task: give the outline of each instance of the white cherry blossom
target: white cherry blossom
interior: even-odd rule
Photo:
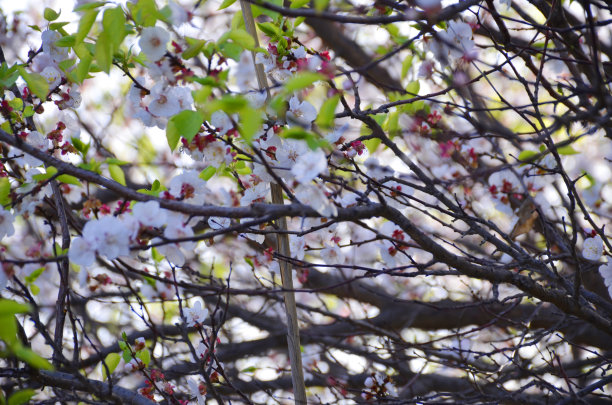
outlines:
[[[60,70],[55,67],[50,65],[46,66],[40,74],[43,76],[49,85],[49,89],[52,90],[58,86],[61,82],[62,76]]]
[[[254,201],[263,198],[267,196],[270,189],[268,182],[261,182],[257,184],[250,187],[246,189],[244,195],[241,199],[241,205],[250,205]]]
[[[0,239],[10,236],[14,235],[14,225],[13,225],[15,218],[13,214],[8,210],[0,209]]]
[[[325,171],[327,167],[327,159],[323,150],[319,149],[315,151],[310,151],[298,157],[298,158],[295,164],[291,169],[291,173],[294,175],[296,180],[301,183],[307,183],[311,181],[321,173]]]
[[[199,178],[199,173],[193,170],[189,170],[172,178],[168,185],[170,194],[176,198],[182,198],[186,201],[194,204],[203,203],[208,192],[205,181]]]
[[[603,242],[602,238],[598,234],[594,237],[586,239],[583,243],[583,247],[582,254],[585,259],[593,261],[596,261],[600,259],[603,253]]]
[[[129,255],[129,233],[124,230],[125,225],[121,219],[113,216],[105,216],[96,221],[90,221],[92,225],[91,233],[95,232],[96,236],[91,238],[98,242],[97,247],[98,253],[105,256],[110,260],[112,260],[120,256],[125,256]]]
[[[318,186],[314,184],[302,184],[295,188],[295,195],[301,203],[308,205],[324,217],[332,217],[337,215],[337,209],[335,206],[325,194],[323,190]]]
[[[188,378],[187,380],[190,391],[192,395],[196,397],[197,403],[199,405],[205,405],[206,402],[204,397],[201,392],[199,387],[199,383],[195,380],[191,378]]]
[[[608,293],[612,298],[612,260],[608,260],[605,264],[601,265],[599,269],[599,272],[604,281],[604,283],[608,289]]]
[[[229,116],[225,112],[221,111],[215,111],[211,116],[210,122],[212,126],[213,126],[219,131],[219,135],[225,135],[229,130],[233,128],[233,124]]]
[[[163,83],[157,83],[151,90],[150,96],[153,100],[149,103],[148,110],[154,115],[161,117],[170,117],[180,112],[181,108],[178,99],[173,92],[163,85]]]
[[[163,27],[146,27],[142,30],[139,44],[142,52],[146,55],[148,60],[154,62],[162,58],[166,52],[167,43],[170,41],[170,35]]]
[[[42,151],[46,151],[50,148],[50,143],[48,139],[44,135],[37,131],[33,131],[28,134],[27,133],[26,142],[32,146]],[[23,159],[26,163],[33,167],[42,165],[42,161],[26,153]]]
[[[317,111],[313,105],[306,101],[301,101],[294,95],[289,102],[289,109],[286,114],[287,121],[290,125],[297,126],[301,126],[307,129],[310,129],[313,121],[317,118]]]
[[[48,55],[52,58],[54,62],[58,63],[68,58],[69,54],[69,47],[60,47],[55,44],[62,36],[59,32],[50,30],[45,30],[41,35],[43,52]]]
[[[183,312],[187,326],[192,327],[190,326],[202,325],[205,320],[208,316],[208,311],[205,307],[204,309],[201,301],[196,301],[192,308],[184,308]]]
[[[336,244],[332,246],[323,248],[320,252],[321,259],[328,265],[334,265],[343,264],[344,260],[344,256],[341,250]]]
[[[166,222],[166,211],[161,208],[158,201],[148,201],[146,202],[139,202],[135,204],[132,209],[132,213],[135,218],[144,226],[159,227],[163,226]]]

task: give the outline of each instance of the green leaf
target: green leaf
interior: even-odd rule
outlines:
[[[76,60],[74,59],[66,59],[66,60],[59,62],[58,65],[62,71],[66,72],[75,64]]]
[[[57,181],[64,183],[77,186],[82,187],[82,183],[75,177],[70,175],[64,174],[57,176]]]
[[[85,38],[89,33],[93,25],[98,14],[99,10],[93,9],[89,10],[82,15],[80,19],[78,28],[75,36],[75,40],[76,44],[80,44]]]
[[[23,313],[27,313],[31,311],[30,305],[16,302],[16,301],[5,299],[0,299],[0,316],[13,315]]]
[[[102,21],[103,31],[107,34],[112,46],[113,53],[117,51],[125,35],[125,26],[126,20],[125,15],[121,7],[117,7],[115,8],[107,9],[104,13]]]
[[[7,177],[1,177],[0,180],[0,205],[5,206],[7,206],[11,201],[10,195],[11,187],[10,183]]]
[[[121,355],[117,353],[109,353],[106,357],[104,361],[109,372],[110,373],[112,374],[118,365],[121,359]],[[103,373],[105,381],[108,377],[108,375],[106,375],[106,369],[103,365],[102,368]]]
[[[276,39],[282,36],[283,34],[281,30],[274,24],[270,22],[266,22],[262,23],[257,24],[260,30],[265,34],[272,39]]]
[[[340,95],[334,95],[334,96],[325,100],[321,107],[318,115],[315,122],[319,127],[324,128],[329,128],[333,126],[335,115],[335,110],[337,106],[340,99]]]
[[[13,314],[5,314],[0,316],[0,325],[3,325],[0,329],[0,339],[6,343],[7,345],[11,347],[17,344],[17,322]]]
[[[420,84],[418,80],[417,81],[413,81],[409,83],[406,87],[406,91],[409,95],[416,96],[417,96],[420,89]]]
[[[42,100],[45,100],[48,94],[49,90],[49,84],[44,77],[37,73],[31,73],[27,72],[23,66],[18,66],[17,68],[19,71],[21,76],[24,80],[28,86],[32,93]]]
[[[182,54],[182,58],[187,60],[197,56],[206,44],[206,41],[204,40],[191,39],[187,39],[189,46]]]
[[[99,68],[105,73],[109,73],[110,67],[112,63],[113,52],[112,43],[106,31],[103,31],[98,37],[95,47],[95,57]]]
[[[23,112],[23,116],[26,118],[33,116],[35,112],[34,107],[31,105],[27,105],[29,106],[26,106]]]
[[[27,276],[24,278],[26,282],[27,283],[31,283],[35,282],[38,277],[44,272],[45,268],[46,267],[41,267],[32,272],[29,276]]]
[[[568,145],[564,146],[557,148],[557,153],[561,155],[570,155],[579,154],[580,152],[575,150],[571,145]]]
[[[314,0],[315,9],[318,11],[322,11],[326,9],[329,3],[329,0]]]
[[[126,186],[126,182],[125,175],[123,171],[119,165],[113,164],[109,164],[108,167],[111,178],[120,184],[124,186]]]
[[[377,149],[381,142],[382,141],[378,138],[371,138],[373,139],[368,139],[363,141],[363,143],[366,147],[371,155],[372,154],[377,150]]]
[[[148,366],[151,360],[151,358],[150,353],[148,349],[145,349],[141,350],[136,353],[136,357],[142,361],[145,365],[146,366]]]
[[[313,72],[304,71],[294,76],[286,82],[285,87],[286,92],[294,92],[305,88],[320,80],[325,80],[325,76],[321,74]]]
[[[394,111],[389,113],[382,127],[389,133],[390,137],[396,136],[400,134],[399,121],[399,117],[400,113],[398,111]]]
[[[156,248],[152,248],[152,257],[156,263],[157,263],[161,262],[164,258],[164,257]]]
[[[86,3],[76,7],[72,10],[75,12],[92,10],[100,7],[106,4],[108,2],[102,1],[98,2]]]
[[[238,28],[230,31],[228,37],[235,43],[239,44],[244,48],[250,50],[254,49],[255,45],[255,41],[251,35],[247,31],[243,29]]]
[[[35,175],[32,176],[32,179],[36,181],[43,181],[48,179],[57,174],[58,170],[54,167],[50,166],[46,168],[46,172]]]
[[[75,37],[74,35],[66,35],[68,36],[64,36],[56,41],[55,41],[54,45],[60,47],[70,47],[74,46],[76,42]]]
[[[525,150],[519,153],[518,160],[522,162],[527,162],[532,160],[535,156],[539,154],[538,152],[530,150]]]
[[[27,363],[34,368],[39,369],[53,370],[53,366],[45,359],[31,350],[25,347],[20,346],[14,349],[14,353],[18,358]]]
[[[221,10],[226,8],[230,6],[236,2],[236,0],[224,0],[220,6],[219,6],[218,10]]]
[[[36,391],[32,389],[25,389],[14,393],[8,399],[7,405],[20,405],[28,403],[32,397],[36,394]]]
[[[108,164],[112,164],[121,166],[129,164],[129,162],[125,161],[115,158],[106,158],[104,161],[104,163]]]
[[[53,21],[57,19],[59,16],[61,14],[56,12],[52,9],[47,7],[47,8],[44,9],[43,16],[47,21]]]
[[[166,137],[171,150],[175,149],[181,137],[183,137],[190,142],[200,129],[204,120],[202,116],[199,112],[190,110],[185,110],[172,117],[168,122],[166,130]]]
[[[23,100],[20,98],[15,98],[13,99],[8,101],[9,106],[17,110],[21,110],[23,106]]]
[[[128,7],[134,20],[138,25],[147,26],[154,26],[157,20],[164,16],[159,13],[156,4],[154,0],[140,0],[136,2],[128,2]]]
[[[226,57],[238,61],[242,52],[243,52],[243,48],[239,45],[235,43],[231,42],[225,42],[219,45],[219,51]]]
[[[81,57],[76,69],[76,79],[78,83],[82,83],[89,73],[90,68],[93,60],[93,55],[88,53]]]
[[[85,144],[84,142],[79,139],[81,138],[72,137],[71,140],[73,146],[84,156],[86,155],[90,146],[90,143]]]
[[[408,71],[412,65],[413,59],[413,55],[411,54],[404,59],[402,63],[401,77],[403,80],[406,76],[408,72]]]
[[[251,373],[257,370],[257,368],[253,366],[251,366],[246,368],[245,368],[240,371],[240,372],[245,373]]]
[[[201,171],[199,175],[199,178],[206,181],[213,177],[216,172],[216,168],[213,166],[208,166],[208,167]]]
[[[6,88],[11,87],[16,81],[20,74],[15,65],[9,68],[5,61],[0,67],[0,86]]]
[[[71,23],[67,22],[57,22],[55,23],[51,23],[49,24],[49,28],[50,30],[61,31],[66,35],[65,31],[63,31],[63,28],[65,26]]]
[[[311,0],[292,0],[290,8],[301,8],[307,5],[310,1]]]
[[[245,141],[250,142],[253,137],[259,130],[263,121],[261,112],[258,110],[250,107],[246,107],[240,114],[240,123],[239,130],[242,137]]]

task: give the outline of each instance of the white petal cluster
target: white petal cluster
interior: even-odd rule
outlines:
[[[56,31],[48,30],[44,30],[41,35],[43,52],[51,57],[56,64],[68,58],[69,54],[69,47],[60,47],[55,44],[62,37],[60,33]]]
[[[436,58],[443,64],[449,63],[449,55],[453,60],[463,57],[473,58],[476,52],[474,42],[472,39],[473,34],[471,26],[467,23],[456,21],[450,21],[446,31],[441,31],[436,33],[436,39],[431,42],[430,49]]]
[[[84,225],[82,236],[75,238],[72,242],[69,254],[69,259],[74,263],[86,267],[92,265],[95,260],[96,254],[104,256],[110,261],[118,257],[129,255],[130,236],[130,232],[126,232],[128,222],[122,218],[111,216],[107,216],[95,220],[91,220]]]
[[[149,61],[155,62],[162,58],[166,52],[166,48],[171,36],[163,27],[145,27],[142,31],[139,41],[139,45],[142,51],[146,56]]]
[[[295,188],[295,195],[301,203],[309,206],[321,215],[325,217],[333,217],[337,215],[337,208],[318,185],[312,184],[302,184]]]
[[[602,238],[598,234],[594,237],[586,239],[583,243],[583,247],[582,254],[585,259],[593,261],[598,261],[601,257],[603,253],[603,242]]]
[[[159,227],[163,226],[166,222],[166,211],[160,207],[159,202],[155,201],[148,201],[146,202],[139,202],[134,205],[132,209],[132,214],[138,221],[142,225],[146,227]]]
[[[310,130],[312,123],[316,118],[317,116],[317,111],[313,105],[306,101],[301,101],[294,95],[289,102],[289,109],[286,114],[287,121],[290,125],[295,126],[300,126]]]
[[[183,311],[186,323],[189,327],[198,325],[202,325],[205,320],[208,316],[208,311],[205,307],[204,309],[201,301],[196,301],[192,308],[185,308]]]
[[[15,218],[13,214],[8,210],[0,209],[0,239],[10,236],[14,235],[14,225],[13,225]]]
[[[311,181],[321,173],[325,171],[327,167],[327,159],[325,153],[320,149],[314,151],[310,151],[298,157],[294,165],[291,169],[291,172],[299,183],[307,183]]]

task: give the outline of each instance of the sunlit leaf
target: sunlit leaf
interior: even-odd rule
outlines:
[[[190,110],[185,110],[172,117],[168,122],[166,130],[166,135],[169,146],[171,150],[175,149],[181,137],[183,137],[190,142],[200,129],[204,121],[202,116],[199,112]]]
[[[108,167],[111,178],[120,184],[124,186],[126,186],[126,182],[125,175],[122,169],[119,165],[113,164],[109,164]]]
[[[286,92],[294,92],[305,88],[320,80],[325,80],[325,76],[321,74],[313,72],[305,71],[294,76],[286,82],[285,86]]]

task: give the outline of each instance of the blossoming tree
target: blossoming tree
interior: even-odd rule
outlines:
[[[90,1],[3,11],[0,23],[0,203],[0,348],[1,403],[313,403],[610,403],[612,334],[612,248],[609,229],[612,216],[612,9],[605,1],[489,0],[344,1],[260,0],[191,1],[139,0],[126,2]]]

